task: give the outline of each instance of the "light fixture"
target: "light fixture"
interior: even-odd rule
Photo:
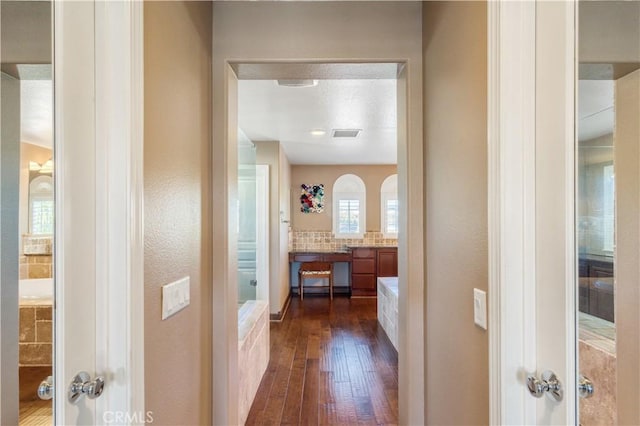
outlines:
[[[316,137],[323,136],[326,134],[326,131],[322,129],[314,129],[310,131],[310,134],[313,136],[318,136]]]
[[[43,164],[40,170],[40,173],[43,174],[49,174],[53,173],[53,163],[52,159],[49,159]]]
[[[29,161],[29,170],[31,171],[38,172],[41,174],[49,174],[53,173],[53,164],[54,166],[52,159],[50,159],[45,162],[46,163],[40,164],[34,161]]]
[[[277,83],[279,86],[299,88],[308,87],[312,87],[317,86],[319,80],[305,79],[277,79]]]

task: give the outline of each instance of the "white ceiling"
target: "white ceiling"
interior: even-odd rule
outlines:
[[[590,140],[613,132],[614,122],[614,86],[612,80],[580,80],[578,88],[578,114],[579,118],[578,129],[578,140],[583,141]]]
[[[280,141],[291,164],[397,164],[397,131],[396,79],[342,79],[337,80],[320,80],[316,87],[295,88],[278,86],[274,80],[239,80],[239,126],[252,141],[271,140]],[[332,129],[353,129],[363,129],[358,138],[332,138]],[[310,132],[319,129],[326,131],[324,136],[313,136]]]
[[[49,148],[53,147],[53,89],[51,80],[21,80],[21,141]]]

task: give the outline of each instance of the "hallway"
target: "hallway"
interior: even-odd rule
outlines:
[[[353,299],[337,297],[331,302],[326,297],[308,297],[302,302],[294,296],[283,323],[271,323],[270,362],[253,404],[246,424],[282,425],[305,424],[398,424],[398,360],[396,351],[377,322],[376,313],[376,299]]]

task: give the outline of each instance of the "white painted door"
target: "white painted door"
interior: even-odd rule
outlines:
[[[54,2],[54,63],[55,167],[56,187],[54,415],[54,424],[139,424],[152,420],[153,414],[144,412],[143,335],[142,178],[142,5],[137,2],[61,2]],[[69,388],[76,375],[84,371],[94,387],[86,386],[75,401],[70,400]],[[98,396],[99,383],[95,381],[98,376],[104,380],[104,391]]]
[[[574,178],[575,151],[574,146],[575,100],[575,2],[520,2],[498,1],[489,3],[489,180],[490,190],[490,356],[491,424],[549,424],[567,425],[576,423],[575,253]],[[554,399],[551,392],[543,392],[538,399],[528,390],[529,378],[541,380],[545,371],[552,371],[562,384],[562,397]]]
[[[640,171],[640,5],[636,2],[499,2],[491,3],[489,16],[490,100],[490,182],[492,201],[491,352],[491,415],[493,424],[640,424],[640,363],[640,292],[638,287]],[[554,384],[543,376],[547,370],[556,374],[562,392],[553,397]],[[580,375],[590,377],[593,393],[589,396]],[[598,149],[597,154],[585,154],[585,150]],[[596,273],[588,272],[596,261]]]
[[[94,6],[92,2],[65,3],[61,1],[54,6],[54,47],[55,151],[56,209],[55,272],[55,308],[54,415],[56,424],[96,424],[94,400],[84,397],[72,404],[67,397],[67,388],[76,374],[85,371],[94,379],[97,374],[104,374],[96,371],[96,312],[96,281],[97,275],[96,246],[96,165],[95,74],[95,33]]]

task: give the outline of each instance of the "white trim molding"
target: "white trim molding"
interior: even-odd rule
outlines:
[[[535,202],[536,198],[535,175],[535,66],[536,2],[491,1],[488,5],[488,104],[489,242],[489,298],[490,424],[536,424],[536,400],[528,395],[525,380],[528,372],[534,372],[536,364],[535,236]]]
[[[144,198],[143,173],[143,108],[144,102],[143,3],[137,1],[95,2],[96,120],[96,216],[97,259],[96,278],[97,348],[96,371],[104,374],[108,385],[108,391],[96,401],[96,420],[100,423],[105,421],[104,415],[121,413],[133,424],[143,424],[147,417],[144,404],[144,311],[143,202]]]

